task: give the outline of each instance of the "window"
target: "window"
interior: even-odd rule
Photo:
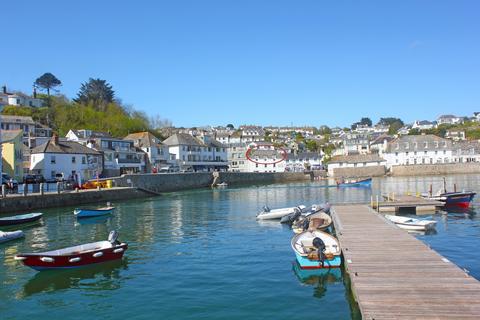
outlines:
[[[82,164],[86,164],[86,157],[82,157]]]
[[[446,154],[446,150],[443,150],[443,154],[445,155]]]
[[[56,163],[56,159],[55,155],[52,155],[51,158],[51,164],[55,164]]]
[[[72,163],[76,163],[76,157],[74,156],[72,156]]]

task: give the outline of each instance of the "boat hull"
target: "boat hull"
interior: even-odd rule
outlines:
[[[468,208],[475,195],[475,193],[467,193],[463,194],[452,194],[450,195],[446,194],[442,195],[446,197],[445,205],[448,206],[456,206],[466,208]]]
[[[371,186],[372,178],[367,178],[369,179],[366,179],[350,183],[340,183],[336,186],[341,187],[369,187]]]
[[[10,232],[1,232],[0,230],[0,243],[6,242],[8,241],[17,239],[22,238],[24,237],[24,233],[20,230],[16,231]]]
[[[17,215],[15,216],[0,218],[0,226],[6,226],[20,224],[33,222],[38,220],[44,215],[41,213],[31,213],[29,214]]]
[[[76,209],[74,210],[74,214],[77,218],[81,218],[96,217],[108,215],[114,212],[114,208],[110,208],[108,209]]]
[[[99,263],[121,259],[129,246],[125,243],[117,245],[108,248],[104,248],[96,250],[92,250],[75,254],[60,255],[42,254],[24,254],[17,255],[16,260],[22,260],[24,265],[32,268],[38,271],[56,269],[65,269],[76,268]]]
[[[336,268],[340,267],[341,263],[341,257],[339,256],[334,256],[332,260],[327,260],[327,259],[322,262],[322,261],[315,260],[311,260],[295,252],[296,256],[296,259],[300,268],[303,269],[319,269],[332,268]]]

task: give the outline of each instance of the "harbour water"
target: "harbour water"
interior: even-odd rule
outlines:
[[[239,187],[220,190],[205,189],[167,194],[160,197],[115,203],[118,211],[108,219],[77,221],[73,216],[73,208],[44,210],[43,223],[24,227],[27,239],[0,244],[0,319],[61,319],[115,319],[119,318],[152,319],[259,319],[270,317],[277,319],[313,318],[355,319],[361,317],[349,291],[348,278],[341,269],[312,275],[296,271],[290,244],[292,231],[276,222],[256,222],[255,215],[265,203],[272,208],[329,201],[333,203],[352,202],[368,202],[372,195],[389,192],[398,193],[424,191],[433,183],[435,191],[444,185],[441,177],[384,178],[374,179],[372,189],[358,188],[325,188],[326,181]],[[39,251],[106,239],[110,229],[119,230],[120,240],[130,243],[124,260],[86,268],[61,271],[37,272],[25,267],[13,260],[15,254],[28,251]],[[438,223],[435,233],[415,235],[480,280],[480,263],[476,250],[480,237],[480,220],[475,212],[480,209],[477,197],[470,210],[431,214]],[[477,190],[479,175],[447,176],[447,186]]]

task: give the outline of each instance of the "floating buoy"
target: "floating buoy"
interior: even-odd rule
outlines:
[[[98,253],[94,253],[93,256],[95,258],[97,258],[103,256],[103,252],[96,252]]]
[[[15,255],[14,260],[21,261],[26,259],[26,257],[16,256]]]
[[[74,263],[79,261],[82,259],[80,257],[77,257],[69,259],[69,262]]]
[[[112,252],[115,253],[119,253],[123,252],[123,248],[119,248],[117,249],[116,249]]]

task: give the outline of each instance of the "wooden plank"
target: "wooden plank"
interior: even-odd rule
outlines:
[[[352,290],[364,319],[480,319],[480,282],[469,275],[453,263],[433,250],[429,246],[400,229],[377,214],[365,205],[335,205],[332,211],[333,221],[342,250],[346,270],[350,274]]]

